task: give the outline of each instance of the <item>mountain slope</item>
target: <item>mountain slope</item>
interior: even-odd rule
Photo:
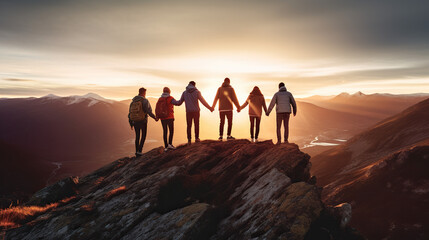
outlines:
[[[346,225],[351,214],[347,204],[334,208],[326,208],[321,202],[318,187],[308,183],[310,179],[309,171],[311,166],[308,155],[299,151],[295,144],[275,145],[270,141],[253,144],[246,140],[235,140],[226,142],[208,141],[181,147],[174,151],[165,153],[158,147],[138,158],[124,158],[104,167],[81,179],[70,178],[37,192],[22,210],[35,205],[48,207],[32,217],[22,218],[13,214],[19,210],[12,209],[0,211],[0,222],[5,226],[21,227],[11,229],[6,232],[6,238],[15,239],[35,238],[82,239],[246,239],[252,238],[269,239],[318,239],[329,236],[334,239],[361,239],[352,229],[340,227],[340,220]],[[331,225],[326,227],[327,219],[331,219]]]
[[[313,165],[312,174],[317,176],[319,184],[324,187],[324,198],[328,203],[333,204],[344,201],[351,201],[355,210],[353,223],[369,237],[378,239],[390,236],[408,236],[415,239],[425,239],[429,236],[428,223],[425,217],[429,212],[427,199],[429,191],[429,177],[426,173],[429,166],[429,99],[427,99],[379,123],[370,129],[355,136],[343,145],[334,148],[316,156],[312,159]]]
[[[361,170],[377,162],[380,157],[384,157],[403,148],[416,145],[429,138],[429,98],[407,109],[401,113],[386,119],[368,130],[361,133],[352,138],[343,145],[327,151],[314,157],[313,162],[314,166],[313,171],[318,177],[320,184],[325,185],[333,182],[337,186],[347,182],[347,177],[355,177],[365,175]]]
[[[21,199],[22,195],[28,195],[34,193],[33,191],[41,187],[41,183],[56,181],[68,175],[78,175],[90,172],[111,161],[132,151],[132,144],[133,133],[129,127],[127,117],[128,110],[122,104],[90,94],[85,96],[60,97],[51,95],[40,98],[12,99],[0,99],[0,141],[15,150],[7,151],[8,147],[2,148],[4,153],[0,157],[1,172],[14,174],[6,181],[1,181],[0,186],[4,198]],[[24,153],[32,157],[21,157]],[[25,179],[25,185],[19,183]],[[21,192],[18,197],[14,192]]]
[[[16,201],[21,202],[28,199],[30,193],[33,193],[46,185],[46,180],[51,174],[54,168],[54,166],[41,157],[7,143],[0,141],[0,161],[1,165],[0,170],[0,209],[10,205],[12,201],[16,203]]]

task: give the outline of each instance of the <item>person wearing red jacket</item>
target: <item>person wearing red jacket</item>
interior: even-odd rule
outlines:
[[[160,119],[162,124],[164,145],[165,147],[164,151],[172,150],[176,149],[172,144],[173,137],[174,133],[174,107],[172,103],[172,100],[176,100],[171,96],[170,95],[171,91],[168,87],[164,87],[163,92],[156,105],[156,109],[155,111],[157,116],[156,117]],[[167,142],[167,137],[169,131],[169,136]]]

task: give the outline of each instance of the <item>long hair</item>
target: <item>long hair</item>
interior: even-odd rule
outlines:
[[[263,95],[260,90],[259,87],[255,86],[250,94],[257,95]]]

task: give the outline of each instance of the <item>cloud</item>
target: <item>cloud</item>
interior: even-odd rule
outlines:
[[[70,82],[84,84],[88,82],[105,83],[111,85],[132,84],[150,86],[155,90],[165,85],[182,90],[189,80],[212,81],[224,73],[234,79],[242,79],[252,85],[275,86],[282,80],[290,87],[303,93],[326,86],[372,81],[402,80],[428,78],[429,72],[427,58],[429,51],[429,1],[410,0],[405,3],[400,0],[361,1],[349,0],[292,0],[288,1],[278,0],[267,2],[255,0],[245,1],[185,1],[95,0],[91,1],[75,0],[55,0],[21,1],[0,1],[0,70],[9,88],[2,88],[2,94],[12,93],[36,95],[54,92],[85,91],[85,87],[60,88]],[[257,71],[261,65],[268,65],[277,61],[300,65],[292,72],[287,69]],[[17,84],[35,76],[48,85],[20,89]],[[234,69],[227,64],[240,61],[239,67],[245,67],[251,63],[259,63],[250,66],[252,73]],[[118,96],[126,96],[134,87],[120,86],[116,89]],[[86,85],[96,87],[113,95],[116,88],[104,87],[100,85]],[[257,61],[241,61],[229,56],[247,57]],[[202,61],[215,55],[219,61]],[[189,58],[202,60],[183,64]],[[209,86],[218,84],[208,82],[198,86]],[[158,64],[163,61],[169,64]]]
[[[32,82],[36,80],[27,79],[15,78],[3,78],[4,81],[17,82]]]
[[[164,56],[174,56],[191,52],[216,51],[247,51],[264,52],[289,58],[366,58],[382,55],[394,58],[398,54],[410,54],[409,58],[426,54],[429,41],[429,2],[412,0],[405,4],[399,0],[365,1],[340,0],[330,1],[272,1],[268,4],[258,1],[93,1],[45,1],[3,1],[0,13],[0,35],[4,44],[18,45],[25,47],[56,51],[89,53],[122,56],[142,56],[146,58]],[[363,53],[371,54],[366,57]]]

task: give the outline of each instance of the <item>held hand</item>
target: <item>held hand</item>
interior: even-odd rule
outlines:
[[[214,111],[214,107],[211,107],[210,110],[212,113]]]
[[[241,108],[237,108],[237,112],[238,114],[241,110]]]
[[[269,115],[269,113],[267,111],[266,114],[267,118]]]
[[[296,115],[296,113],[293,113],[294,118]]]

